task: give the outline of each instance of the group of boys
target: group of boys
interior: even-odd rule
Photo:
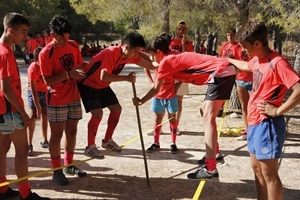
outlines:
[[[221,58],[190,52],[176,54],[169,52],[170,38],[165,34],[159,35],[150,41],[146,49],[158,66],[153,64],[148,55],[142,51],[146,45],[142,36],[136,32],[128,34],[123,41],[121,46],[114,46],[107,48],[94,56],[88,64],[83,62],[78,44],[74,41],[69,39],[71,32],[71,25],[63,16],[54,16],[49,24],[53,38],[52,42],[42,49],[39,56],[41,74],[48,87],[47,96],[47,112],[51,133],[49,148],[52,166],[55,170],[52,179],[62,185],[70,184],[64,173],[73,174],[79,177],[86,176],[86,172],[73,165],[73,161],[78,122],[82,117],[80,98],[87,112],[91,112],[91,118],[88,124],[88,143],[84,153],[89,157],[103,159],[103,153],[97,149],[95,142],[97,131],[102,118],[104,108],[108,108],[110,112],[107,124],[107,129],[102,144],[103,148],[118,152],[123,150],[112,138],[113,133],[119,121],[122,108],[114,92],[109,86],[111,82],[126,81],[134,83],[136,76],[134,72],[124,75],[119,75],[126,63],[134,63],[147,69],[155,70],[157,75],[152,89],[142,98],[133,98],[133,104],[139,106],[149,100],[162,89],[166,81],[175,79],[180,81],[197,85],[207,84],[208,88],[205,100],[201,107],[200,112],[204,120],[206,155],[205,164],[199,167],[195,172],[188,174],[188,179],[213,179],[219,176],[216,166],[217,133],[216,122],[216,116],[224,101],[230,98],[231,90],[236,78],[236,69],[253,72],[253,86],[248,108],[248,133],[247,142],[257,187],[257,195],[259,199],[279,199],[282,195],[282,184],[278,175],[278,158],[280,158],[285,134],[283,114],[298,104],[300,100],[300,78],[285,59],[268,47],[267,30],[263,23],[255,21],[249,21],[238,30],[237,39],[252,59],[248,62],[226,58]],[[30,24],[26,18],[16,13],[8,13],[3,20],[5,29],[0,41],[0,83],[1,87],[0,96],[0,183],[6,182],[6,155],[12,141],[15,145],[16,157],[15,156],[17,178],[26,177],[28,173],[27,156],[26,127],[31,126],[31,120],[26,113],[21,95],[20,77],[13,53],[11,49],[11,44],[19,44],[26,35]],[[48,199],[31,192],[29,182],[25,180],[18,183],[21,199]],[[0,187],[0,197],[20,194],[7,186]],[[66,136],[64,158],[64,167],[61,163],[60,148],[61,141],[64,131]],[[282,104],[284,94],[288,87],[294,90],[286,102]]]

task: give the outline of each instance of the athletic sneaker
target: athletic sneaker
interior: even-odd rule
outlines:
[[[41,149],[42,148],[48,148],[49,146],[49,142],[47,141],[43,141],[45,142],[40,142]]]
[[[68,185],[69,183],[68,179],[66,178],[62,170],[61,169],[59,170],[54,171],[52,179],[58,183],[58,184],[63,185]]]
[[[238,141],[243,141],[247,140],[247,133],[245,132],[243,132],[240,136],[236,138]]]
[[[100,152],[100,150],[98,150],[95,144],[94,144],[90,146],[85,148],[84,155],[85,155],[92,158],[99,159],[104,159],[104,157],[103,153]]]
[[[85,171],[81,170],[77,167],[73,165],[72,165],[70,166],[69,166],[63,169],[63,171],[64,173],[74,175],[78,177],[85,177],[87,174]]]
[[[160,145],[159,145],[155,143],[153,143],[147,150],[148,153],[151,153],[160,149]]]
[[[32,144],[28,146],[28,156],[32,156],[33,154],[33,145]]]
[[[217,163],[224,163],[224,157],[222,153],[217,153],[216,155],[216,159]],[[198,159],[198,164],[201,165],[205,164],[206,154],[199,160]]]
[[[121,152],[122,150],[122,148],[115,142],[111,139],[110,138],[107,142],[103,142],[102,140],[102,146],[103,148],[117,152]]]
[[[171,153],[173,154],[177,154],[178,153],[178,149],[176,145],[177,144],[172,144],[171,147]]]
[[[35,193],[31,192],[30,192],[29,196],[26,198],[22,198],[20,195],[20,199],[23,200],[50,200],[50,198],[44,197],[42,197]]]
[[[196,170],[196,171],[187,175],[187,178],[190,179],[217,179],[219,178],[219,174],[217,169],[215,169],[212,171],[208,171],[207,167],[205,165],[200,167]]]
[[[149,136],[153,136],[155,132],[154,130],[149,133],[146,134]],[[164,134],[164,133],[161,129],[160,135]]]
[[[0,194],[0,199],[11,199],[16,197],[20,195],[20,194],[18,190],[14,190],[9,187],[8,187],[7,191],[3,193]]]

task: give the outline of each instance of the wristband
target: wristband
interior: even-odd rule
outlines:
[[[275,112],[275,117],[277,117],[277,108],[279,107],[276,107]]]
[[[66,71],[66,75],[67,79],[70,79],[69,71]]]

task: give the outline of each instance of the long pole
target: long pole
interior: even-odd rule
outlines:
[[[149,176],[147,162],[145,150],[143,138],[142,131],[141,123],[140,118],[139,110],[138,106],[134,106],[136,107],[136,110],[138,125],[140,138],[142,149],[144,161],[146,175],[147,183],[148,187],[150,185],[149,180]],[[132,83],[132,85],[134,97],[135,98],[137,97],[135,85],[135,83]]]

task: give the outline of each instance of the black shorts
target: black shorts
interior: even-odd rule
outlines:
[[[101,89],[95,89],[91,87],[85,85],[79,82],[77,82],[78,89],[80,93],[83,104],[87,113],[93,110],[107,107],[111,105],[119,104],[119,102],[115,94],[111,88],[109,86],[105,88]]]
[[[207,84],[208,88],[206,93],[205,100],[226,100],[230,99],[232,89],[235,82],[236,76],[237,75],[234,75],[230,76],[216,78],[215,76],[213,83],[209,83]]]

